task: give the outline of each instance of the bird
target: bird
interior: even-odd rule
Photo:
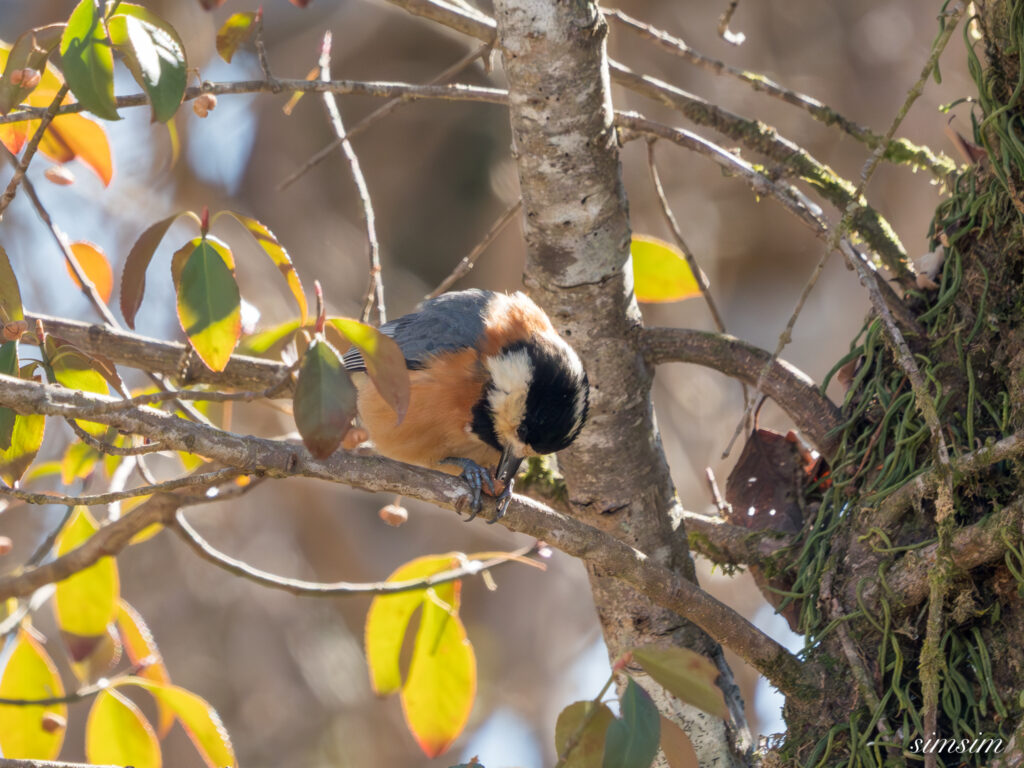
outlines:
[[[511,498],[512,482],[524,458],[560,452],[574,442],[586,423],[589,407],[589,382],[579,356],[554,328],[547,314],[523,292],[504,293],[472,289],[445,293],[422,302],[416,311],[382,325],[379,330],[396,342],[405,359],[410,379],[410,399],[406,414],[401,421],[365,375],[354,375],[359,419],[380,456],[461,476],[470,487],[470,521],[481,511],[483,488],[498,499],[496,520],[503,516]],[[342,356],[349,373],[365,372],[365,362],[355,346]],[[499,495],[494,482],[503,486]]]

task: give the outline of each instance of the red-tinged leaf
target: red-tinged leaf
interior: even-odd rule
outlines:
[[[700,295],[700,287],[681,251],[673,245],[653,237],[635,234],[632,239],[631,250],[634,278],[634,288],[637,301],[651,303],[674,302]]]
[[[119,596],[119,579],[116,561],[111,557],[103,557],[93,565],[58,583],[56,587],[54,606],[58,625],[62,631],[85,637],[96,637],[106,634],[108,625],[117,617]],[[85,507],[77,507],[56,540],[56,556],[64,555],[86,542],[98,530],[98,525]]]
[[[371,326],[348,318],[330,318],[329,322],[354,345],[358,348],[367,372],[381,396],[396,412],[399,423],[404,417],[408,408],[410,396],[410,382],[406,361],[398,344],[392,339]]]
[[[23,122],[0,124],[0,140],[12,154],[19,154],[22,148],[28,139],[31,125],[29,121]]]
[[[607,727],[615,719],[610,709],[603,703],[596,704],[592,701],[580,701],[567,706],[558,716],[555,731],[555,748],[557,756],[566,758],[563,768],[594,768],[600,765],[603,757]]]
[[[10,486],[18,481],[32,463],[43,441],[45,422],[45,416],[38,414],[17,414],[12,433],[10,448],[0,452],[0,478]]]
[[[109,303],[113,287],[113,273],[109,263],[100,248],[94,244],[84,241],[79,241],[71,244],[71,250],[85,274],[93,284],[104,302]],[[66,264],[68,272],[76,286],[82,287],[81,283],[72,270],[70,264]]]
[[[205,237],[188,257],[182,269],[177,294],[177,307],[180,324],[199,357],[210,370],[220,371],[225,368],[241,336],[240,294],[233,274],[216,248]]]
[[[255,12],[239,12],[230,16],[221,27],[216,36],[216,50],[223,60],[230,63],[234,54],[240,45],[251,38],[254,30]]]
[[[61,481],[65,486],[69,485],[77,479],[86,479],[91,475],[101,457],[100,452],[83,442],[77,441],[70,444],[61,460]]]
[[[93,764],[130,766],[137,768],[160,768],[162,763],[160,745],[152,726],[134,703],[115,690],[108,689],[100,691],[92,704],[86,724],[85,741],[85,752],[87,761]]]
[[[128,677],[118,682],[117,686],[128,685],[136,685],[149,691],[157,700],[162,702],[174,712],[209,768],[234,768],[237,763],[230,739],[218,714],[205,700],[193,693],[180,687],[171,685],[163,685],[138,677]]]
[[[79,681],[84,684],[92,684],[103,678],[107,677],[120,661],[123,654],[123,645],[114,625],[110,624],[104,634],[99,638],[80,638],[62,632],[66,644],[69,649],[74,649],[76,645],[75,640],[93,641],[88,651],[84,654],[71,652],[72,663],[71,667],[74,674]]]
[[[49,335],[46,339],[44,347],[47,361],[52,372],[52,381],[69,389],[104,395],[108,395],[110,391],[106,378],[100,372],[90,356],[65,340]],[[109,427],[97,422],[79,421],[80,426],[90,434],[97,437],[106,433]]]
[[[305,325],[308,318],[308,307],[305,295],[297,272],[287,251],[270,230],[263,224],[257,220],[232,211],[222,211],[214,217],[214,220],[221,215],[229,215],[238,221],[253,237],[284,277],[299,309],[301,325]]]
[[[0,81],[0,115],[6,115],[12,108],[26,100],[31,93],[41,82],[41,76],[32,76],[31,72],[40,73],[46,68],[48,57],[60,42],[64,24],[56,24],[28,30],[20,35],[11,48]]]
[[[633,650],[633,658],[654,680],[679,699],[717,717],[728,719],[728,712],[721,689],[715,683],[720,673],[715,664],[705,657],[688,649],[675,647],[646,646]]]
[[[72,93],[85,108],[100,117],[111,120],[118,120],[113,84],[113,57],[101,6],[94,0],[81,0],[71,14],[61,40],[60,48],[62,71]]]
[[[150,226],[139,236],[128,255],[122,276],[120,301],[122,314],[130,328],[135,329],[135,318],[144,296],[146,271],[159,244],[170,227],[180,216],[189,215],[198,223],[199,217],[189,211],[184,211],[172,215]]]
[[[293,5],[299,8],[306,8],[311,4],[312,0],[289,0]]]
[[[219,7],[219,6],[223,4],[225,0],[198,0],[203,9],[209,11]]]
[[[167,122],[176,112],[182,102],[187,82],[187,63],[183,44],[174,28],[161,18],[140,5],[121,2],[108,21],[111,41],[123,56],[127,67],[149,98],[154,122]]]
[[[293,412],[296,425],[306,447],[314,457],[321,459],[328,457],[337,449],[348,430],[357,407],[357,392],[335,349],[325,339],[317,338],[306,351],[299,370],[293,401]]]
[[[113,173],[113,160],[110,146],[105,129],[98,123],[80,114],[69,114],[55,117],[40,146],[42,152],[58,162],[68,162],[72,159],[77,158],[95,172],[105,186],[109,186]],[[48,147],[57,147],[57,141],[66,151],[64,155],[52,154]],[[71,156],[62,160],[69,152]]]
[[[677,725],[661,715],[661,733],[660,746],[666,758],[669,768],[700,768],[699,761],[692,743],[686,733]]]
[[[649,695],[630,678],[620,703],[621,718],[615,720],[609,724],[606,732],[605,749],[602,768],[649,768],[657,755],[660,739],[660,715]]]
[[[238,351],[242,354],[254,356],[261,356],[278,351],[285,345],[290,338],[301,326],[299,320],[292,320],[266,330],[244,337],[240,343]]]
[[[64,728],[44,728],[44,718],[50,718],[50,722],[58,722],[57,718],[66,722],[67,706],[63,704],[40,706],[20,706],[0,704],[0,752],[8,759],[53,760],[59,755],[64,738]],[[9,642],[0,657],[0,698],[21,699],[58,698],[64,696],[64,689],[54,664],[42,646],[26,631],[20,629],[14,642]]]
[[[407,724],[421,749],[430,759],[444,753],[460,734],[469,718],[476,692],[477,673],[475,656],[464,627],[454,607],[443,607],[431,599],[425,599],[407,679],[401,691],[401,699]]]
[[[171,683],[170,677],[152,634],[142,617],[126,601],[120,600],[117,624],[126,652],[131,663],[137,665],[143,663],[147,665],[138,673],[140,677],[165,686]],[[157,698],[158,722],[158,734],[161,739],[165,737],[174,723],[174,711]]]
[[[12,322],[25,320],[18,282],[4,248],[0,245],[0,326]]]
[[[402,682],[399,662],[401,651],[410,620],[426,599],[426,589],[410,591],[375,597],[371,603],[367,616],[365,630],[365,646],[372,687],[377,695],[384,696],[398,691],[402,686]],[[417,580],[457,567],[460,562],[453,553],[416,558],[399,568],[386,579],[390,583]],[[434,596],[457,611],[462,582],[450,582],[432,588]]]
[[[16,340],[0,344],[0,374],[9,376],[18,377],[19,373],[18,354]],[[0,407],[0,450],[6,451],[10,448],[17,414],[12,409],[5,407]]]

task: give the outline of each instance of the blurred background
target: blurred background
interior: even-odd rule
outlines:
[[[427,762],[405,729],[398,699],[376,700],[370,690],[361,646],[367,599],[304,599],[261,589],[204,564],[166,532],[120,556],[123,594],[149,622],[174,680],[208,699],[223,716],[243,766],[448,766],[477,754],[488,768],[535,768],[552,763],[556,713],[573,701],[595,696],[609,670],[583,567],[556,552],[546,573],[508,565],[495,573],[496,593],[475,579],[464,586],[463,615],[480,664],[479,695],[467,730],[446,756]],[[278,184],[333,138],[319,97],[304,97],[289,117],[281,112],[288,95],[225,95],[205,120],[185,106],[175,120],[183,151],[174,165],[167,128],[150,124],[147,108],[122,109],[123,121],[105,124],[116,156],[114,180],[108,189],[80,162],[70,165],[77,182],[60,188],[42,178],[48,161],[38,157],[30,172],[47,207],[71,239],[97,242],[113,262],[117,279],[127,252],[143,228],[179,209],[230,208],[263,220],[290,251],[308,291],[320,279],[332,314],[358,315],[366,280],[366,244],[349,169],[338,152],[282,192]],[[506,111],[495,105],[422,101],[407,104],[354,140],[376,210],[389,317],[409,312],[471,249],[518,194]],[[717,19],[727,4],[623,0],[622,10],[673,33],[703,52],[813,96],[882,134],[918,76],[937,30],[938,0],[783,0],[741,3],[731,26],[747,38],[738,48],[717,37]],[[268,482],[238,502],[194,508],[188,518],[218,547],[272,573],[317,580],[379,580],[410,558],[429,553],[510,549],[524,542],[498,526],[462,525],[453,514],[408,500],[410,521],[398,529],[383,525],[376,512],[393,499],[312,481]],[[707,275],[730,332],[771,350],[824,247],[776,203],[755,200],[744,183],[725,176],[707,160],[669,145],[657,146],[659,168],[680,226]],[[303,11],[282,0],[264,0],[266,38],[272,71],[281,77],[303,77],[314,66],[324,30],[334,32],[333,74],[336,78],[426,82],[479,44],[377,0],[316,0]],[[740,386],[715,372],[676,364],[658,370],[655,396],[658,420],[682,501],[690,510],[710,510],[703,468],[712,466],[722,485],[739,452],[720,458],[741,415]],[[868,153],[864,146],[792,108],[658,51],[633,33],[612,23],[610,52],[617,60],[772,126],[848,179],[857,179]],[[94,322],[94,312],[67,277],[60,253],[21,194],[4,217],[0,237],[18,275],[27,309]],[[868,300],[835,255],[806,307],[783,357],[820,381],[862,325]],[[262,76],[251,47],[226,64],[215,55],[214,34],[229,14],[254,7],[238,0],[206,13],[196,0],[141,0],[179,30],[192,66],[208,81],[248,80]],[[927,225],[941,193],[926,173],[883,165],[869,188],[869,200],[894,226],[912,258],[925,254]],[[930,83],[898,134],[951,153],[940,105],[971,94],[959,32],[942,60],[942,84]],[[258,310],[261,329],[291,318],[293,303],[273,266],[227,221],[213,230],[236,249],[241,295]],[[153,262],[137,330],[159,338],[181,339],[167,269],[172,251],[195,233],[176,224]],[[801,647],[745,576],[726,577],[701,562],[701,584],[794,649]],[[459,288],[517,289],[521,283],[524,246],[518,222],[506,229]],[[669,238],[651,188],[642,141],[621,152],[634,232]],[[60,517],[61,509],[19,507],[0,513],[0,531],[17,543],[6,564],[20,563]],[[0,38],[10,42],[28,27],[67,19],[73,0],[0,0]],[[779,697],[742,663],[734,663],[755,733],[782,731]],[[287,412],[256,406],[235,409],[232,429],[271,437],[294,429]],[[694,301],[642,308],[650,324],[712,329],[704,304]],[[616,86],[615,105],[690,129],[681,116]],[[166,740],[165,763],[179,768],[202,764],[178,727]],[[72,705],[63,759],[81,760],[86,704]],[[341,111],[349,127],[382,103],[368,97],[340,97]],[[474,63],[457,80],[504,87],[499,56],[492,72]],[[72,433],[54,423],[40,458],[57,456]],[[761,413],[760,425],[786,431],[788,419],[769,403]],[[117,94],[138,91],[127,72],[118,64]],[[968,133],[970,120],[962,106],[955,126]],[[46,631],[52,621],[44,608],[37,623]]]

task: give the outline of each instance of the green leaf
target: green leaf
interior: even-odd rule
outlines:
[[[119,590],[119,579],[116,561],[110,556],[100,558],[95,564],[58,583],[54,599],[54,605],[58,625],[62,631],[86,638],[100,637],[106,633],[108,624],[116,618],[118,612]],[[63,555],[77,548],[89,539],[98,529],[98,525],[85,507],[77,507],[57,538],[56,545],[57,556]]]
[[[444,753],[461,733],[469,717],[476,692],[476,660],[464,626],[457,614],[457,608],[439,605],[437,601],[425,598],[407,679],[401,691],[401,699],[407,723],[418,744],[427,757],[432,758]]]
[[[634,234],[631,245],[635,294],[638,301],[649,303],[674,302],[700,295],[700,288],[681,251],[673,245],[653,237]]]
[[[116,686],[135,685],[148,690],[154,697],[172,710],[177,717],[209,768],[233,768],[238,764],[227,732],[218,714],[204,699],[181,687],[170,685],[164,685],[138,677],[127,677],[117,682]]]
[[[96,449],[79,440],[70,444],[61,460],[61,480],[64,485],[69,485],[77,479],[85,479],[89,477],[102,456]]]
[[[144,668],[139,672],[139,676],[161,685],[169,685],[171,680],[153,636],[145,622],[132,606],[122,599],[119,604],[117,626],[126,652],[131,663],[137,665],[145,663]],[[168,733],[174,722],[174,711],[157,698],[158,722],[158,734],[161,739]]]
[[[172,257],[171,265],[172,281],[176,292],[180,289],[181,281],[181,275],[188,260],[197,247],[204,241],[218,253],[231,273],[235,273],[235,263],[233,255],[226,244],[214,237],[208,236],[193,238],[175,252]]]
[[[229,63],[240,45],[251,37],[253,33],[256,16],[256,12],[239,12],[230,16],[221,27],[216,36],[216,49],[221,58]]]
[[[404,417],[408,408],[410,397],[410,381],[406,362],[403,353],[396,342],[373,327],[355,320],[346,318],[330,318],[329,322],[353,344],[359,349],[366,366],[367,372],[381,396],[396,412],[399,423]]]
[[[221,371],[225,368],[238,342],[241,332],[240,296],[234,276],[222,257],[210,242],[204,238],[189,256],[182,269],[177,294],[178,315],[181,326],[199,357],[210,370]]]
[[[135,318],[144,296],[146,271],[159,244],[170,227],[180,216],[187,215],[198,223],[200,218],[190,211],[183,211],[172,215],[152,225],[141,234],[132,247],[126,260],[122,276],[120,301],[122,314],[130,328],[135,329]]]
[[[239,350],[241,354],[256,356],[266,355],[284,342],[302,326],[299,320],[291,320],[269,329],[244,337],[240,343]]]
[[[100,117],[111,120],[121,119],[116,110],[113,85],[113,56],[103,15],[103,10],[98,0],[81,0],[70,16],[62,37],[60,47],[62,72],[72,93],[85,108]]]
[[[70,343],[53,335],[47,335],[44,347],[53,381],[69,389],[104,395],[108,395],[110,390],[105,376],[98,370],[98,366],[91,357]],[[97,422],[79,421],[80,426],[91,435],[98,436],[105,434],[108,429],[106,425]]]
[[[40,706],[0,705],[0,751],[7,759],[54,760],[59,754],[64,739],[65,727],[44,728],[44,719],[55,725],[66,723],[67,706],[63,704]],[[0,698],[21,699],[58,698],[64,696],[64,689],[54,664],[42,646],[27,631],[19,630],[13,642],[9,640],[0,657]]]
[[[0,245],[0,326],[13,322],[24,321],[24,315],[18,283],[5,250]]]
[[[5,115],[14,107],[23,102],[41,81],[41,79],[34,85],[24,77],[23,71],[27,69],[41,73],[45,70],[49,56],[59,43],[64,29],[64,24],[54,24],[28,30],[20,35],[12,47],[0,78],[0,115]],[[13,72],[19,72],[17,84],[12,77]]]
[[[165,21],[142,6],[121,2],[108,22],[112,42],[124,56],[125,62],[133,76],[149,97],[153,122],[167,122],[176,112],[182,102],[187,83],[187,63],[183,44],[175,30]]]
[[[401,689],[400,655],[410,620],[425,598],[427,590],[421,589],[374,597],[367,615],[365,630],[365,646],[372,688],[379,697],[391,694]],[[390,583],[422,579],[458,566],[459,561],[453,553],[416,558],[394,571],[386,580]],[[461,582],[451,582],[432,587],[434,595],[443,602],[457,609]]]
[[[17,347],[16,340],[0,344],[0,374],[16,377],[19,375],[19,369]],[[5,451],[11,447],[14,426],[17,414],[11,409],[6,407],[0,407],[0,449]]]
[[[38,414],[17,414],[13,428],[10,448],[0,453],[0,478],[10,486],[18,481],[31,464],[38,452],[43,440],[45,425],[45,416]]]
[[[317,337],[307,350],[300,366],[293,401],[293,412],[296,425],[306,447],[314,457],[321,459],[328,457],[336,450],[347,432],[357,406],[357,392],[335,349],[325,339]]]
[[[602,764],[603,768],[649,768],[658,752],[660,737],[660,716],[656,707],[646,692],[630,678],[621,700],[621,719],[617,719],[609,724],[606,734],[604,758]]]
[[[728,712],[721,689],[715,684],[720,672],[716,665],[705,657],[691,650],[677,647],[647,646],[633,650],[633,658],[654,680],[679,699],[717,717],[728,719]]]
[[[558,716],[555,731],[555,749],[558,756],[566,756],[565,768],[593,768],[601,763],[604,752],[606,733],[609,724],[615,719],[610,709],[603,703],[596,704],[592,701],[580,701],[567,706]],[[569,743],[575,736],[576,742],[571,751],[566,755]],[[590,719],[581,733],[580,729],[588,715]]]
[[[289,254],[269,229],[263,224],[257,220],[232,211],[221,211],[214,219],[222,215],[229,215],[238,221],[253,237],[284,277],[299,309],[301,325],[305,325],[308,318],[308,306],[302,285]]]
[[[91,764],[132,766],[136,768],[161,768],[161,748],[154,729],[136,705],[115,690],[107,689],[99,692],[91,707],[86,724],[85,741],[86,760]]]

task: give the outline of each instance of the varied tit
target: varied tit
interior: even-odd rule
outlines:
[[[494,478],[504,486],[498,499],[498,517],[502,517],[511,497],[512,480],[524,458],[557,452],[569,446],[581,431],[587,417],[589,389],[587,377],[576,353],[555,331],[547,315],[523,292],[510,295],[474,289],[448,293],[423,302],[418,311],[382,325],[380,330],[398,343],[410,372],[411,396],[406,418],[397,424],[395,413],[364,376],[356,376],[359,416],[380,454],[396,460],[461,475],[471,487],[471,520],[480,511],[483,486],[496,496],[494,481],[487,467],[496,467]],[[365,371],[365,364],[355,348],[344,355],[344,364],[349,371]]]

